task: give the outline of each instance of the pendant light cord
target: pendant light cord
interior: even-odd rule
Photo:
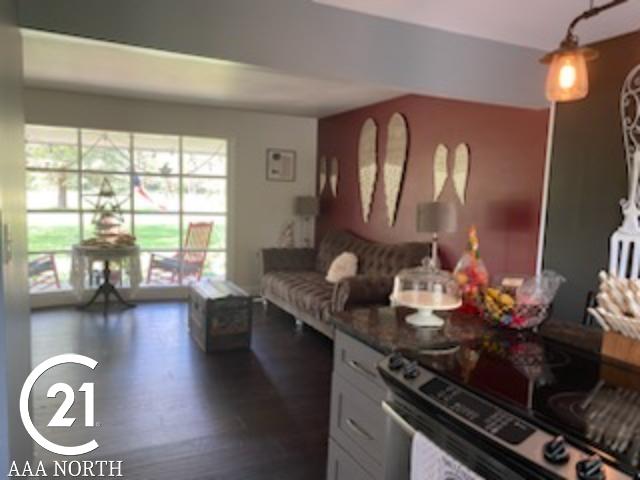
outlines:
[[[573,31],[576,26],[580,21],[588,19],[593,17],[608,9],[615,7],[628,1],[629,0],[613,0],[607,3],[600,6],[594,6],[594,1],[592,0],[590,2],[590,8],[575,18],[568,27],[567,34],[563,43],[568,42],[572,44],[577,43],[577,39]]]

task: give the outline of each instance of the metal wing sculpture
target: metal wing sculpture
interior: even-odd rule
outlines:
[[[623,85],[621,95],[620,103],[623,135],[627,168],[630,183],[629,189],[631,192],[631,185],[633,166],[633,157],[635,152],[640,150],[640,64],[629,73]],[[635,198],[636,202],[639,203],[640,198]]]
[[[390,227],[395,223],[397,208],[405,169],[405,165],[407,157],[408,141],[408,130],[405,118],[399,113],[394,113],[389,122],[387,128],[387,141],[384,168],[384,186],[388,223]]]
[[[377,126],[375,122],[372,118],[368,118],[364,123],[360,133],[358,153],[359,186],[363,219],[366,224],[369,220],[377,175]]]
[[[619,277],[636,279],[640,277],[640,190],[639,186],[640,178],[640,65],[637,65],[628,75],[623,85],[620,102],[623,136],[628,178],[628,198],[620,202],[623,215],[623,224],[610,236],[609,272]]]

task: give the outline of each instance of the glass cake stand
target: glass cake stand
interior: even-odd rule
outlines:
[[[416,268],[402,270],[395,278],[393,292],[391,298],[393,304],[409,307],[418,310],[405,318],[407,323],[419,327],[440,327],[444,326],[444,320],[433,312],[455,310],[461,306],[462,302],[458,284],[452,274],[430,265],[424,265]]]

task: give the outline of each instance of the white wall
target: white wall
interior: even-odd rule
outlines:
[[[38,89],[26,89],[24,95],[26,123],[111,129],[139,132],[225,137],[230,141],[229,237],[228,277],[241,286],[254,292],[258,289],[260,270],[258,253],[261,248],[274,245],[283,225],[292,218],[294,197],[298,195],[312,195],[315,189],[317,120],[309,118],[268,114],[177,104],[62,92]],[[272,147],[297,150],[296,182],[266,182],[266,149]]]
[[[23,134],[23,112],[21,94],[22,72],[21,40],[16,26],[15,5],[12,0],[0,0],[0,165],[2,173],[0,177],[0,207],[2,215],[0,230],[2,238],[2,258],[0,262],[0,476],[4,476],[8,470],[8,460],[12,459],[21,462],[31,457],[33,450],[32,443],[20,421],[18,401],[21,387],[31,368],[29,305],[28,300],[24,186],[25,182]],[[11,255],[6,255],[8,238]]]

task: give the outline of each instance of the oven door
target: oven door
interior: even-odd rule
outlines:
[[[507,458],[491,448],[486,439],[464,432],[446,419],[419,409],[403,399],[394,396],[392,400],[383,402],[382,407],[388,418],[385,457],[385,480],[410,480],[411,448],[414,432],[420,432],[456,461],[461,463],[481,477],[488,480],[522,480],[534,478],[539,479],[547,478],[554,479],[560,477],[552,476],[548,477],[542,476],[540,471],[534,471],[514,458]]]

